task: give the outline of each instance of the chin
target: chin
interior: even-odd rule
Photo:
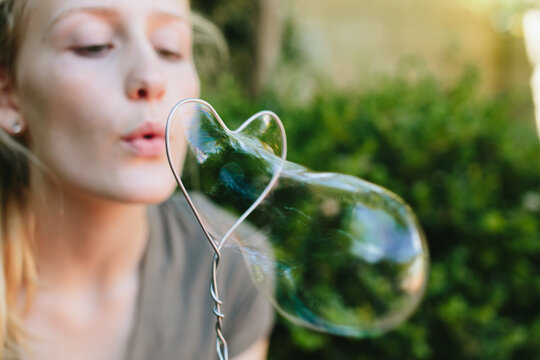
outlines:
[[[146,204],[148,205],[161,203],[165,201],[172,196],[176,188],[176,183],[170,183],[165,184],[153,184],[153,186],[142,186],[138,188],[134,189],[127,194],[127,202],[133,203]]]
[[[110,184],[110,195],[123,202],[145,204],[154,204],[166,201],[174,192],[177,187],[176,182],[168,167],[162,166],[141,168],[121,174],[114,183]]]
[[[160,176],[142,176],[130,178],[130,180],[112,184],[100,189],[96,189],[95,194],[96,194],[114,201],[129,204],[147,204],[147,205],[160,203],[166,201],[174,192],[177,186],[176,182],[172,176],[168,177]]]

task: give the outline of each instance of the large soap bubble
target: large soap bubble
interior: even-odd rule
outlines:
[[[244,255],[254,281],[280,313],[297,324],[328,333],[356,337],[375,336],[400,324],[418,305],[426,285],[428,270],[428,254],[424,237],[412,210],[396,195],[381,187],[355,177],[332,173],[314,173],[302,166],[284,160],[286,145],[277,117],[269,111],[256,114],[237,130],[229,130],[209,104],[196,99],[185,101],[175,107],[169,119],[168,133],[177,147],[169,149],[170,160],[178,169],[183,164],[182,181],[204,225],[219,246],[233,247]],[[218,219],[215,214],[217,208],[223,209]],[[187,151],[182,150],[180,143],[187,143]]]

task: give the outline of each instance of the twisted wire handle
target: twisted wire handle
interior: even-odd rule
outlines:
[[[222,302],[219,298],[218,290],[217,285],[217,274],[219,263],[221,259],[221,254],[219,251],[214,254],[212,265],[212,277],[210,285],[210,290],[211,296],[215,304],[213,310],[216,317],[216,351],[220,360],[228,360],[228,348],[227,343],[224,336],[222,332],[223,323],[223,319],[225,316],[221,311]]]
[[[210,293],[214,303],[213,313],[216,317],[216,350],[220,360],[228,360],[228,346],[222,331],[224,314],[221,311],[222,302],[219,296],[217,285],[217,276],[219,265],[221,258],[221,249],[223,245],[232,233],[265,198],[276,184],[281,173],[285,162],[287,151],[286,133],[280,118],[274,113],[270,111],[262,111],[253,115],[234,131],[229,130],[212,106],[206,101],[199,99],[185,99],[174,106],[169,115],[167,120],[165,141],[167,158],[173,175],[205,235],[209,241],[214,251],[214,255],[212,265],[212,273],[210,287]],[[228,230],[220,241],[213,237],[202,219],[186,189],[174,164],[171,153],[170,146],[170,128],[173,116],[177,109],[183,105],[190,102],[201,104],[209,108],[213,115],[225,130],[231,133],[239,133],[258,117],[264,116],[268,119],[273,118],[279,128],[282,141],[282,147],[280,156],[281,161],[274,171],[272,178],[259,196]]]

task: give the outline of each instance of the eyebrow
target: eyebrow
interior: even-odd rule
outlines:
[[[104,7],[88,6],[83,7],[77,7],[68,9],[62,12],[54,18],[52,22],[48,25],[47,30],[51,29],[58,23],[65,18],[75,13],[79,13],[80,12],[84,13],[88,13],[102,17],[107,18],[117,18],[118,16],[115,11],[109,8]]]
[[[160,10],[156,10],[152,12],[153,17],[154,17],[160,20],[169,21],[176,21],[185,22],[189,24],[191,23],[191,22],[190,18],[185,15],[176,13],[173,13],[165,11]]]
[[[53,27],[59,22],[72,14],[81,12],[86,13],[97,15],[101,17],[114,19],[120,17],[114,9],[106,7],[94,6],[85,6],[83,7],[77,7],[68,9],[62,12],[57,16],[53,20],[48,26],[47,29],[49,30]],[[191,25],[191,20],[186,16],[182,14],[173,13],[166,11],[158,10],[154,10],[152,15],[160,20],[165,21],[176,21],[185,22]]]

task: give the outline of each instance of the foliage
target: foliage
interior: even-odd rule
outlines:
[[[235,76],[244,87],[249,85],[250,78],[252,77],[255,64],[254,54],[256,49],[255,44],[256,38],[258,1],[249,0],[192,0],[192,8],[196,11],[202,14],[214,23],[222,32],[231,50],[230,55],[230,69]]]
[[[245,118],[265,106],[280,115],[287,127],[290,160],[320,171],[331,171],[351,174],[382,185],[402,196],[416,212],[427,236],[432,262],[430,279],[425,298],[416,312],[405,324],[381,337],[369,339],[345,339],[300,329],[280,318],[272,337],[270,359],[439,359],[540,359],[540,319],[538,307],[540,298],[540,225],[540,152],[531,114],[517,101],[507,96],[483,98],[477,94],[478,74],[468,69],[453,86],[443,87],[437,79],[427,75],[413,81],[405,77],[382,79],[378,87],[363,93],[323,90],[311,101],[302,105],[281,101],[271,94],[255,102],[244,97],[232,81],[224,79],[220,86],[202,95],[213,104],[225,120]]]
[[[234,77],[244,95],[254,97],[261,93],[263,89],[275,86],[274,81],[281,85],[282,77],[290,77],[292,71],[297,72],[306,66],[305,55],[299,44],[296,24],[286,10],[288,7],[287,3],[279,0],[276,1],[276,9],[272,10],[260,5],[261,1],[245,0],[192,0],[192,9],[202,15],[216,26],[222,33],[230,50],[227,57],[219,56],[217,62],[215,55],[219,40],[215,38],[209,42],[207,36],[201,45],[195,38],[195,59],[199,69],[203,86],[215,87],[219,73],[228,70]],[[272,68],[273,72],[272,78],[266,79],[264,84],[256,84],[254,80],[255,74],[261,70],[261,59],[257,57],[266,51],[260,45],[260,24],[265,16],[273,11],[278,11],[280,19],[281,32],[280,47],[277,51],[276,62]],[[285,73],[281,78],[278,69]]]

